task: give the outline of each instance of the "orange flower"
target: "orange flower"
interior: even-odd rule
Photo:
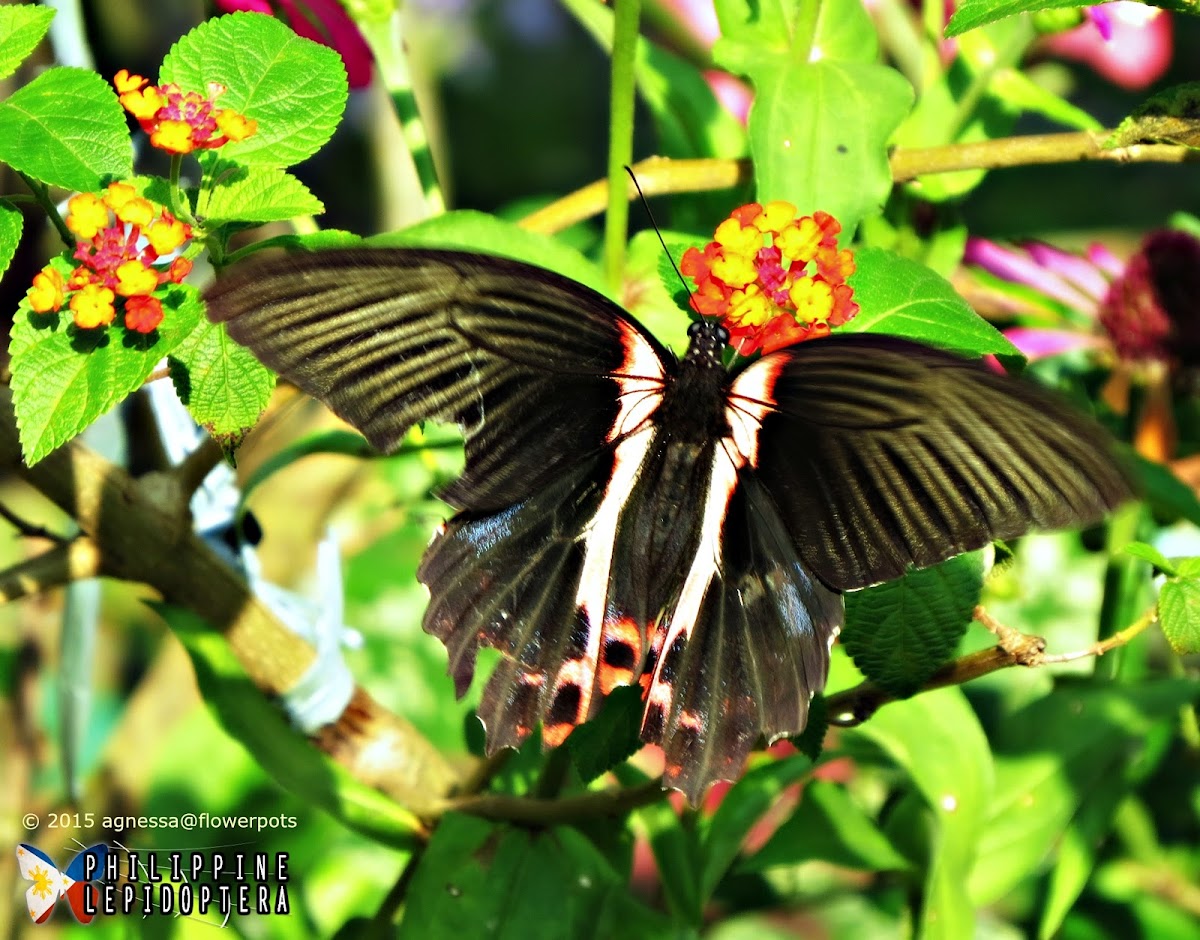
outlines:
[[[121,69],[113,80],[123,107],[133,115],[148,135],[153,146],[179,156],[197,149],[213,149],[231,141],[245,140],[257,131],[257,122],[233,110],[216,108],[216,99],[226,90],[220,84],[210,83],[206,95],[181,89],[177,84],[150,85],[146,79]]]
[[[64,280],[60,272],[48,265],[34,276],[32,285],[27,294],[31,308],[38,313],[58,312],[64,302]]]
[[[75,325],[82,329],[90,329],[111,324],[115,317],[114,292],[108,288],[97,284],[88,284],[72,296],[69,305],[72,312]]]
[[[78,266],[66,277],[49,266],[35,276],[28,295],[31,308],[38,313],[55,313],[67,301],[75,325],[83,330],[111,325],[120,309],[125,311],[125,328],[144,333],[152,332],[164,318],[161,302],[152,296],[163,285],[181,283],[191,270],[191,262],[177,253],[191,236],[191,227],[175,218],[168,210],[137,194],[137,187],[127,182],[114,182],[100,196],[85,192],[70,199],[67,225],[79,238],[73,254]],[[125,86],[137,85],[126,75]]]
[[[126,328],[142,334],[148,334],[157,328],[163,319],[163,308],[158,298],[143,296],[129,298],[125,305],[124,321]]]
[[[718,318],[730,333],[730,342],[740,355],[772,351],[797,342],[821,336],[852,318],[859,311],[846,280],[855,270],[851,251],[835,246],[841,223],[827,213],[818,211],[811,216],[797,217],[794,205],[777,200],[764,206],[754,203],[737,208],[718,226],[713,240],[702,251],[692,247],[682,256],[681,271],[696,282],[691,305],[701,316]]]

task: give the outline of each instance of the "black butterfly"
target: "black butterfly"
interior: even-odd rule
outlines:
[[[841,594],[1036,528],[1092,523],[1130,495],[1103,433],[1049,394],[942,351],[886,335],[840,334],[780,350],[729,372],[721,365],[727,332],[711,320],[692,324],[688,351],[680,362],[624,310],[592,290],[543,269],[495,257],[427,249],[352,249],[288,255],[236,269],[206,292],[208,315],[266,363],[355,426],[382,452],[395,448],[410,425],[427,420],[458,422],[465,430],[466,470],[441,496],[458,511],[437,533],[418,570],[432,595],[423,626],[445,643],[458,695],[468,688],[481,644],[504,654],[479,705],[490,751],[517,745],[541,722],[545,743],[556,746],[619,685],[640,683],[645,703],[641,737],[666,751],[666,783],[697,800],[712,780],[736,778],[760,735],[769,740],[804,729],[811,697],[826,681],[830,645],[844,620]]]

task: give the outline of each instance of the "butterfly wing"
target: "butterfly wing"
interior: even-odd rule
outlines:
[[[742,371],[730,385],[731,402],[751,425],[759,427],[755,465],[804,562],[832,589],[849,590],[896,578],[909,566],[924,567],[998,539],[1013,538],[1033,528],[1056,528],[1094,523],[1131,495],[1130,484],[1115,462],[1105,433],[1049,393],[943,351],[892,337],[842,334],[767,355]]]
[[[16,852],[19,872],[23,878],[34,882],[26,891],[27,908],[32,920],[39,924],[44,923],[50,916],[64,886],[62,876],[51,859],[37,848],[28,844],[18,844]]]
[[[585,287],[543,269],[500,258],[426,249],[351,249],[286,255],[236,268],[205,293],[208,315],[273,369],[356,426],[379,451],[393,450],[409,427],[428,419],[462,424],[465,433],[466,470],[442,495],[455,508],[479,511],[504,509],[559,477],[568,467],[608,446],[649,412],[673,363],[670,355],[614,303]]]
[[[717,465],[710,490],[719,502],[729,493],[715,544],[703,545],[678,601],[655,637],[655,650],[645,674],[646,702],[642,739],[662,746],[666,757],[665,784],[683,791],[694,806],[714,779],[736,779],[761,735],[769,741],[804,729],[812,694],[824,688],[829,666],[829,648],[844,619],[840,595],[821,584],[802,561],[771,499],[752,471],[736,472],[724,446],[714,454]],[[702,591],[699,603],[689,602],[689,590]]]
[[[520,742],[539,721],[546,720],[546,742],[556,743],[593,712],[612,685],[631,681],[647,647],[644,598],[633,615],[630,591],[612,592],[617,524],[653,437],[652,418],[675,368],[673,358],[619,307],[585,287],[538,268],[497,258],[421,249],[377,250],[288,255],[232,274],[207,292],[208,313],[269,366],[327,404],[382,450],[393,448],[410,425],[429,418],[463,424],[467,467],[441,496],[462,511],[440,530],[422,562],[418,576],[431,590],[424,628],[445,642],[458,694],[469,686],[479,645],[495,647],[505,655],[485,690],[479,712],[489,730],[489,749]]]

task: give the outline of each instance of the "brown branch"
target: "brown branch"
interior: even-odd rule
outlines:
[[[1126,644],[1153,624],[1157,618],[1157,607],[1152,607],[1130,626],[1105,640],[1078,651],[1053,655],[1045,655],[1045,642],[1043,638],[1023,633],[998,622],[981,607],[976,607],[973,617],[999,638],[996,646],[962,656],[939,669],[914,694],[950,686],[960,685],[991,673],[1014,666],[1034,667],[1101,655]],[[883,705],[897,699],[893,693],[868,680],[852,688],[829,696],[827,702],[830,724],[842,727],[858,726],[869,718]]]
[[[61,545],[70,542],[69,538],[38,525],[29,522],[7,507],[4,503],[0,501],[0,517],[11,524],[21,537],[45,539]]]
[[[316,651],[281,623],[251,595],[245,582],[191,529],[187,509],[188,498],[175,476],[154,472],[136,480],[77,441],[69,442],[32,467],[24,466],[7,389],[0,396],[0,465],[9,466],[73,518],[100,552],[99,571],[113,577],[149,584],[171,603],[187,607],[221,632],[251,679],[266,695],[279,696],[291,689],[312,664]],[[370,727],[372,735],[329,735],[342,744],[331,756],[355,773],[369,767],[373,784],[414,811],[452,790],[458,777],[441,753],[408,722],[389,712],[359,689],[351,706],[333,728],[350,721],[355,728]]]
[[[981,169],[995,169],[1029,165],[1099,161],[1126,163],[1160,162],[1179,163],[1200,160],[1200,152],[1185,146],[1152,143],[1106,148],[1104,144],[1114,131],[1104,130],[1041,135],[1027,135],[962,144],[954,144],[925,148],[896,148],[889,159],[894,182],[905,182],[923,175]],[[748,159],[707,159],[675,160],[664,157],[650,157],[632,167],[646,196],[728,189],[751,178],[752,166]],[[607,204],[608,182],[602,179],[582,188],[525,217],[519,224],[534,232],[555,233],[603,212]],[[629,184],[627,195],[630,200],[637,198],[636,190]]]
[[[1200,160],[1200,153],[1188,147],[1166,144],[1137,144],[1130,146],[1105,148],[1104,143],[1114,131],[1104,130],[1040,135],[1028,135],[927,148],[896,148],[889,159],[894,181],[904,182],[922,175],[980,169],[995,169],[1021,166],[1093,161],[1128,163],[1154,162],[1179,163]]]
[[[81,536],[67,543],[60,544],[38,556],[16,565],[0,573],[0,603],[8,603],[64,585],[72,581],[99,576],[101,572],[101,557],[99,549],[91,539]]]
[[[220,444],[211,436],[205,435],[198,446],[187,455],[172,472],[176,476],[185,495],[189,498],[197,491],[213,468],[224,458],[224,451]]]

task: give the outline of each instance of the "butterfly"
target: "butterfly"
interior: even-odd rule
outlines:
[[[89,882],[102,879],[108,848],[105,844],[94,845],[79,852],[62,873],[47,855],[32,845],[19,844],[16,851],[19,872],[23,878],[35,882],[25,891],[29,914],[35,923],[41,924],[49,918],[59,897],[66,897],[76,919],[84,925],[92,922],[98,903],[97,891]]]
[[[446,250],[397,248],[300,252],[233,269],[205,293],[208,316],[275,371],[327,405],[383,452],[395,449],[410,426],[427,420],[458,423],[464,431],[465,470],[440,496],[457,511],[434,535],[417,573],[431,594],[423,628],[444,642],[457,694],[467,692],[481,645],[502,653],[478,705],[491,752],[519,744],[541,723],[544,744],[557,746],[619,686],[640,685],[644,704],[640,738],[666,752],[665,784],[697,801],[712,780],[737,778],[752,747],[804,729],[811,697],[824,686],[832,643],[844,621],[842,595],[1028,530],[1094,523],[1131,494],[1103,432],[1050,394],[941,350],[886,335],[837,334],[770,353],[729,370],[722,364],[729,333],[712,319],[693,322],[686,354],[679,360],[619,305],[575,281],[514,260]]]

